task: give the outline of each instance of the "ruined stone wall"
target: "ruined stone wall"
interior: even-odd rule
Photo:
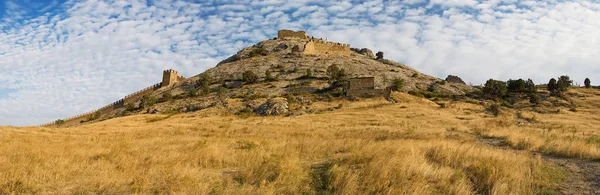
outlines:
[[[305,31],[297,31],[297,32],[290,30],[279,30],[278,33],[278,39],[291,38],[307,39],[308,37]]]
[[[97,112],[101,112],[105,114],[109,113],[119,108],[124,107],[127,103],[134,102],[138,100],[143,96],[147,94],[150,94],[155,91],[161,87],[161,83],[156,84],[126,96],[124,98],[100,108],[93,111],[81,114],[71,117],[64,119],[65,124],[64,122],[63,126],[70,126],[79,124],[83,121],[87,120]],[[45,127],[57,127],[54,120],[54,122],[39,125]]]
[[[375,78],[373,77],[361,77],[359,78],[353,78],[349,79],[348,84],[348,90],[352,90],[369,89],[374,89],[375,83]]]
[[[344,44],[340,43],[330,42],[319,39],[310,39],[312,40],[305,44],[304,50],[304,54],[337,54],[350,54],[351,50],[350,49],[350,45],[348,44]]]
[[[346,87],[345,86],[346,96],[368,98],[381,96],[385,97],[389,97],[391,93],[391,89],[375,89],[375,78],[373,77],[362,77],[358,78],[353,78],[349,79],[349,80]]]

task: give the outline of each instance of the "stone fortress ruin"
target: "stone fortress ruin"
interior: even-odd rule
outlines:
[[[350,78],[347,83],[344,89],[346,96],[351,97],[358,97],[365,98],[376,97],[380,96],[389,97],[391,93],[391,89],[375,89],[375,77],[357,77],[355,78]]]
[[[129,103],[137,101],[145,95],[150,94],[159,89],[165,87],[169,87],[186,79],[185,77],[179,75],[177,71],[170,69],[163,71],[163,75],[162,82],[153,85],[138,91],[126,96],[122,99],[114,102],[96,110],[75,116],[63,119],[63,125],[75,125],[84,122],[97,113],[101,113],[106,114],[123,107]],[[57,127],[56,121],[40,125],[44,127]]]
[[[280,40],[289,39],[299,39],[307,41],[304,45],[298,45],[299,52],[303,54],[350,54],[351,50],[349,44],[345,44],[333,42],[326,41],[320,38],[310,37],[303,31],[279,30],[277,39],[282,39]]]

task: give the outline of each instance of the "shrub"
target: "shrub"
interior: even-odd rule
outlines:
[[[221,99],[223,99],[227,97],[229,95],[227,94],[229,90],[226,88],[222,86],[220,86],[217,91],[217,96]]]
[[[196,89],[197,88],[192,88],[188,93],[189,97],[197,97],[199,95]]]
[[[313,77],[313,73],[311,69],[307,69],[306,72],[305,77],[308,78],[312,78]]]
[[[495,79],[489,79],[485,84],[485,85],[482,90],[485,93],[493,97],[494,98],[499,98],[505,95],[506,95],[507,89],[507,87],[505,83],[501,81],[493,80]]]
[[[294,73],[298,72],[299,71],[298,67],[293,67],[295,68],[291,71]]]
[[[130,111],[135,110],[137,106],[132,102],[130,102],[125,105],[126,109],[126,110]]]
[[[65,121],[61,119],[59,119],[55,121],[56,126],[57,125],[61,125],[65,124]]]
[[[164,101],[168,101],[172,99],[173,97],[173,95],[169,92],[165,93],[162,95],[162,100]]]
[[[96,112],[88,118],[88,121],[90,121],[98,119],[102,116],[103,113],[100,111],[98,111]]]
[[[498,116],[501,112],[501,109],[499,104],[492,104],[488,109],[494,116]]]
[[[512,79],[507,81],[507,86],[508,92],[517,92],[515,93],[525,92],[526,90],[527,85],[525,81],[523,79],[513,80]]]
[[[534,82],[530,79],[529,78],[525,84],[525,92],[528,93],[536,93],[537,90]]]
[[[197,85],[201,88],[201,91],[202,95],[206,95],[210,93],[211,91],[210,85],[212,84],[212,78],[210,74],[206,73],[205,73],[201,75],[197,81]]]
[[[558,87],[557,86],[557,80],[553,78],[552,77],[549,81],[548,85],[547,86],[547,90],[551,92],[555,92],[556,91]]]
[[[400,78],[395,78],[392,82],[391,88],[395,91],[399,91],[404,87],[405,83],[404,84],[404,79]]]
[[[144,95],[141,100],[141,105],[139,105],[143,108],[146,108],[151,106],[155,104],[156,102],[156,98],[154,96],[150,95]]]
[[[414,78],[417,78],[418,77],[418,73],[412,73],[414,74],[410,77]]]
[[[570,86],[571,86],[573,81],[571,80],[570,80],[569,76],[563,75],[564,76],[560,76],[557,82],[557,89],[559,93],[562,93],[567,91]]]
[[[384,53],[382,51],[378,51],[376,54],[376,58],[377,60],[384,59]]]
[[[332,65],[327,68],[327,75],[329,76],[329,80],[330,84],[334,87],[338,87],[343,85],[343,84],[346,80],[346,76],[347,76],[344,69],[340,68],[336,65]]]
[[[275,81],[276,79],[272,76],[271,72],[267,70],[265,73],[265,81]]]
[[[245,71],[242,76],[243,77],[242,80],[247,83],[251,84],[252,83],[256,83],[258,79],[258,76],[253,72],[249,70],[247,71]]]
[[[539,99],[538,95],[534,93],[530,93],[529,96],[529,102],[536,105],[539,103]]]
[[[587,78],[584,80],[584,84],[586,88],[591,88],[591,82],[589,78]]]

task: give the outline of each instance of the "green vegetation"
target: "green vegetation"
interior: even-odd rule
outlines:
[[[343,86],[347,78],[345,77],[347,77],[346,73],[344,69],[340,68],[336,65],[332,65],[327,68],[327,74],[329,77],[329,82],[332,86],[333,87],[339,87]]]
[[[55,124],[60,126],[61,125],[65,124],[65,121],[61,119],[59,119],[55,121]]]
[[[92,115],[88,117],[88,121],[91,121],[99,119],[102,115],[103,113],[100,111],[98,111],[96,112]]]
[[[256,83],[258,80],[258,76],[253,72],[249,70],[247,71],[245,71],[242,76],[242,80],[246,83],[249,84]]]
[[[400,78],[395,78],[392,82],[391,88],[395,91],[399,91],[403,88],[405,84],[404,79]]]
[[[140,106],[143,110],[143,108],[147,108],[155,104],[156,102],[156,98],[154,96],[150,95],[147,94],[142,97]]]
[[[570,86],[571,88],[571,86],[573,82],[574,81],[570,80],[569,76],[563,75],[564,76],[560,76],[557,82],[557,88],[558,92],[562,94],[563,93],[567,91]]]
[[[382,51],[378,51],[376,54],[376,58],[377,60],[384,59],[384,53]]]
[[[558,87],[557,86],[557,80],[555,78],[551,78],[549,81],[549,83],[547,85],[547,90],[550,92],[554,92],[556,91]]]
[[[265,81],[269,82],[272,81],[276,81],[276,80],[272,75],[272,74],[268,69],[265,73]]]
[[[589,78],[587,78],[584,80],[584,84],[586,88],[591,88],[591,82]]]
[[[197,81],[197,87],[198,85],[201,89],[201,91],[200,91],[202,95],[207,95],[212,91],[210,87],[210,86],[212,83],[212,78],[210,74],[206,73],[205,73],[201,75]],[[190,95],[192,95],[191,93]],[[194,97],[193,95],[192,97]]]
[[[485,93],[489,95],[493,98],[500,98],[507,94],[507,90],[506,82],[505,84],[504,82],[492,79],[489,79],[485,84],[482,90]]]

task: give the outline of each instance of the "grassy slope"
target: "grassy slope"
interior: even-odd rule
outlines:
[[[189,114],[181,114],[168,117],[164,115],[136,115],[73,128],[54,129],[48,128],[0,128],[0,194],[13,192],[51,194],[90,193],[123,193],[254,194],[314,194],[327,193],[350,194],[378,193],[385,194],[526,194],[552,191],[559,180],[560,170],[544,163],[540,158],[529,153],[495,148],[479,144],[477,136],[506,138],[508,143],[516,148],[569,157],[599,159],[600,154],[594,138],[598,132],[598,109],[593,105],[600,100],[596,90],[579,89],[575,92],[588,95],[574,99],[580,107],[577,112],[563,111],[559,114],[518,113],[509,110],[497,117],[490,116],[481,105],[462,102],[446,102],[447,108],[441,108],[433,102],[401,93],[393,94],[400,103],[392,104],[382,99],[375,99],[358,102],[317,102],[314,106],[326,108],[344,104],[343,108],[329,112],[291,117],[241,117],[213,108]]]

